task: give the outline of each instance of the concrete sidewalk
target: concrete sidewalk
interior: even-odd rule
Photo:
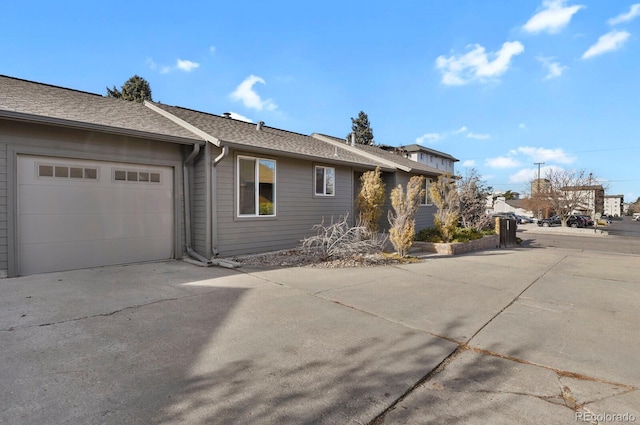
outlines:
[[[519,423],[572,423],[591,414],[628,414],[640,422],[640,371],[637,329],[640,317],[640,265],[639,256],[595,254],[574,250],[524,248],[488,251],[456,257],[431,257],[421,263],[403,266],[350,269],[297,268],[268,270],[248,266],[238,271],[216,268],[204,269],[178,262],[156,263],[48,274],[0,281],[0,382],[0,423],[15,424],[107,423],[138,424],[275,424],[324,423],[328,424]]]

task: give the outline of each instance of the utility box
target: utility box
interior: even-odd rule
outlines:
[[[495,217],[495,229],[499,236],[499,246],[502,248],[506,248],[513,247],[517,245],[516,233],[517,227],[517,223],[515,219],[502,217]]]

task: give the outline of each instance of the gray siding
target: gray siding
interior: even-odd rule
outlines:
[[[0,273],[0,277],[6,277],[8,266],[8,229],[7,216],[8,212],[7,191],[7,147],[6,143],[0,143]],[[0,137],[0,142],[3,140]]]
[[[332,197],[314,197],[314,165],[328,165],[324,163],[260,155],[263,158],[276,160],[276,217],[238,218],[236,212],[235,176],[236,158],[238,154],[253,156],[249,153],[231,151],[227,157],[217,166],[217,197],[215,201],[218,220],[217,226],[218,230],[217,248],[222,257],[244,254],[292,248],[300,245],[300,240],[313,234],[311,227],[324,219],[326,223],[346,213],[353,215],[353,170],[349,167],[335,166],[336,174],[336,195]]]
[[[204,153],[200,153],[194,163],[194,169],[191,176],[192,192],[191,200],[192,222],[192,237],[193,249],[202,255],[206,256],[207,251],[206,242],[206,218],[205,198],[206,184],[205,180],[206,176],[206,172],[205,167],[207,166]]]
[[[178,224],[183,222],[183,212],[181,208],[182,188],[180,183],[182,176],[181,164],[183,159],[182,146],[175,144],[143,139],[79,130],[72,130],[58,127],[7,121],[0,121],[0,273],[5,273],[13,267],[12,260],[15,256],[15,221],[16,171],[15,167],[17,155],[24,154],[62,157],[171,166],[174,167],[174,187],[175,207],[174,214]],[[184,243],[184,230],[181,224],[175,226],[175,255],[178,259],[182,256]]]

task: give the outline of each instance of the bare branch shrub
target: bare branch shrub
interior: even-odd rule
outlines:
[[[415,233],[415,214],[420,204],[420,200],[425,196],[424,181],[424,177],[420,176],[413,176],[407,184],[406,195],[401,184],[391,191],[391,202],[393,210],[388,210],[388,219],[391,226],[389,232],[389,239],[396,250],[399,256],[404,257],[408,254],[409,250],[413,244]]]
[[[462,226],[469,229],[484,230],[491,228],[493,221],[490,215],[486,213],[487,205],[487,197],[490,193],[490,189],[486,187],[475,169],[471,169],[467,173],[465,177],[461,177],[458,183],[460,212],[459,210],[460,219]]]
[[[301,241],[304,248],[311,249],[321,254],[324,259],[347,257],[357,254],[367,254],[382,251],[387,241],[387,236],[370,232],[367,227],[358,223],[353,227],[348,224],[348,213],[334,221],[333,216],[329,224],[325,226],[324,217],[321,223],[313,226],[312,230],[316,230],[317,234]]]
[[[449,242],[453,239],[459,216],[459,196],[455,180],[450,174],[444,174],[439,176],[437,182],[429,186],[430,194],[434,203],[439,208],[434,215],[434,224],[440,231],[444,242]]]
[[[376,233],[378,230],[378,223],[382,213],[382,209],[385,199],[385,185],[382,180],[381,175],[381,171],[378,166],[374,171],[365,172],[361,177],[361,188],[357,198],[357,204],[359,211],[359,221],[368,228],[371,233]]]

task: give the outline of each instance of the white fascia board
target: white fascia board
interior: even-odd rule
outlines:
[[[158,107],[154,104],[150,102],[145,100],[144,105],[155,112],[174,122],[175,123],[205,140],[213,144],[217,147],[221,147],[220,140],[195,126],[168,112]]]
[[[314,133],[312,137],[342,148],[347,149],[354,153],[367,158],[384,164],[392,168],[398,169],[407,172],[411,172],[412,168],[405,166],[383,158],[373,154],[360,150],[348,144],[334,140],[328,137],[324,136],[320,134]]]

